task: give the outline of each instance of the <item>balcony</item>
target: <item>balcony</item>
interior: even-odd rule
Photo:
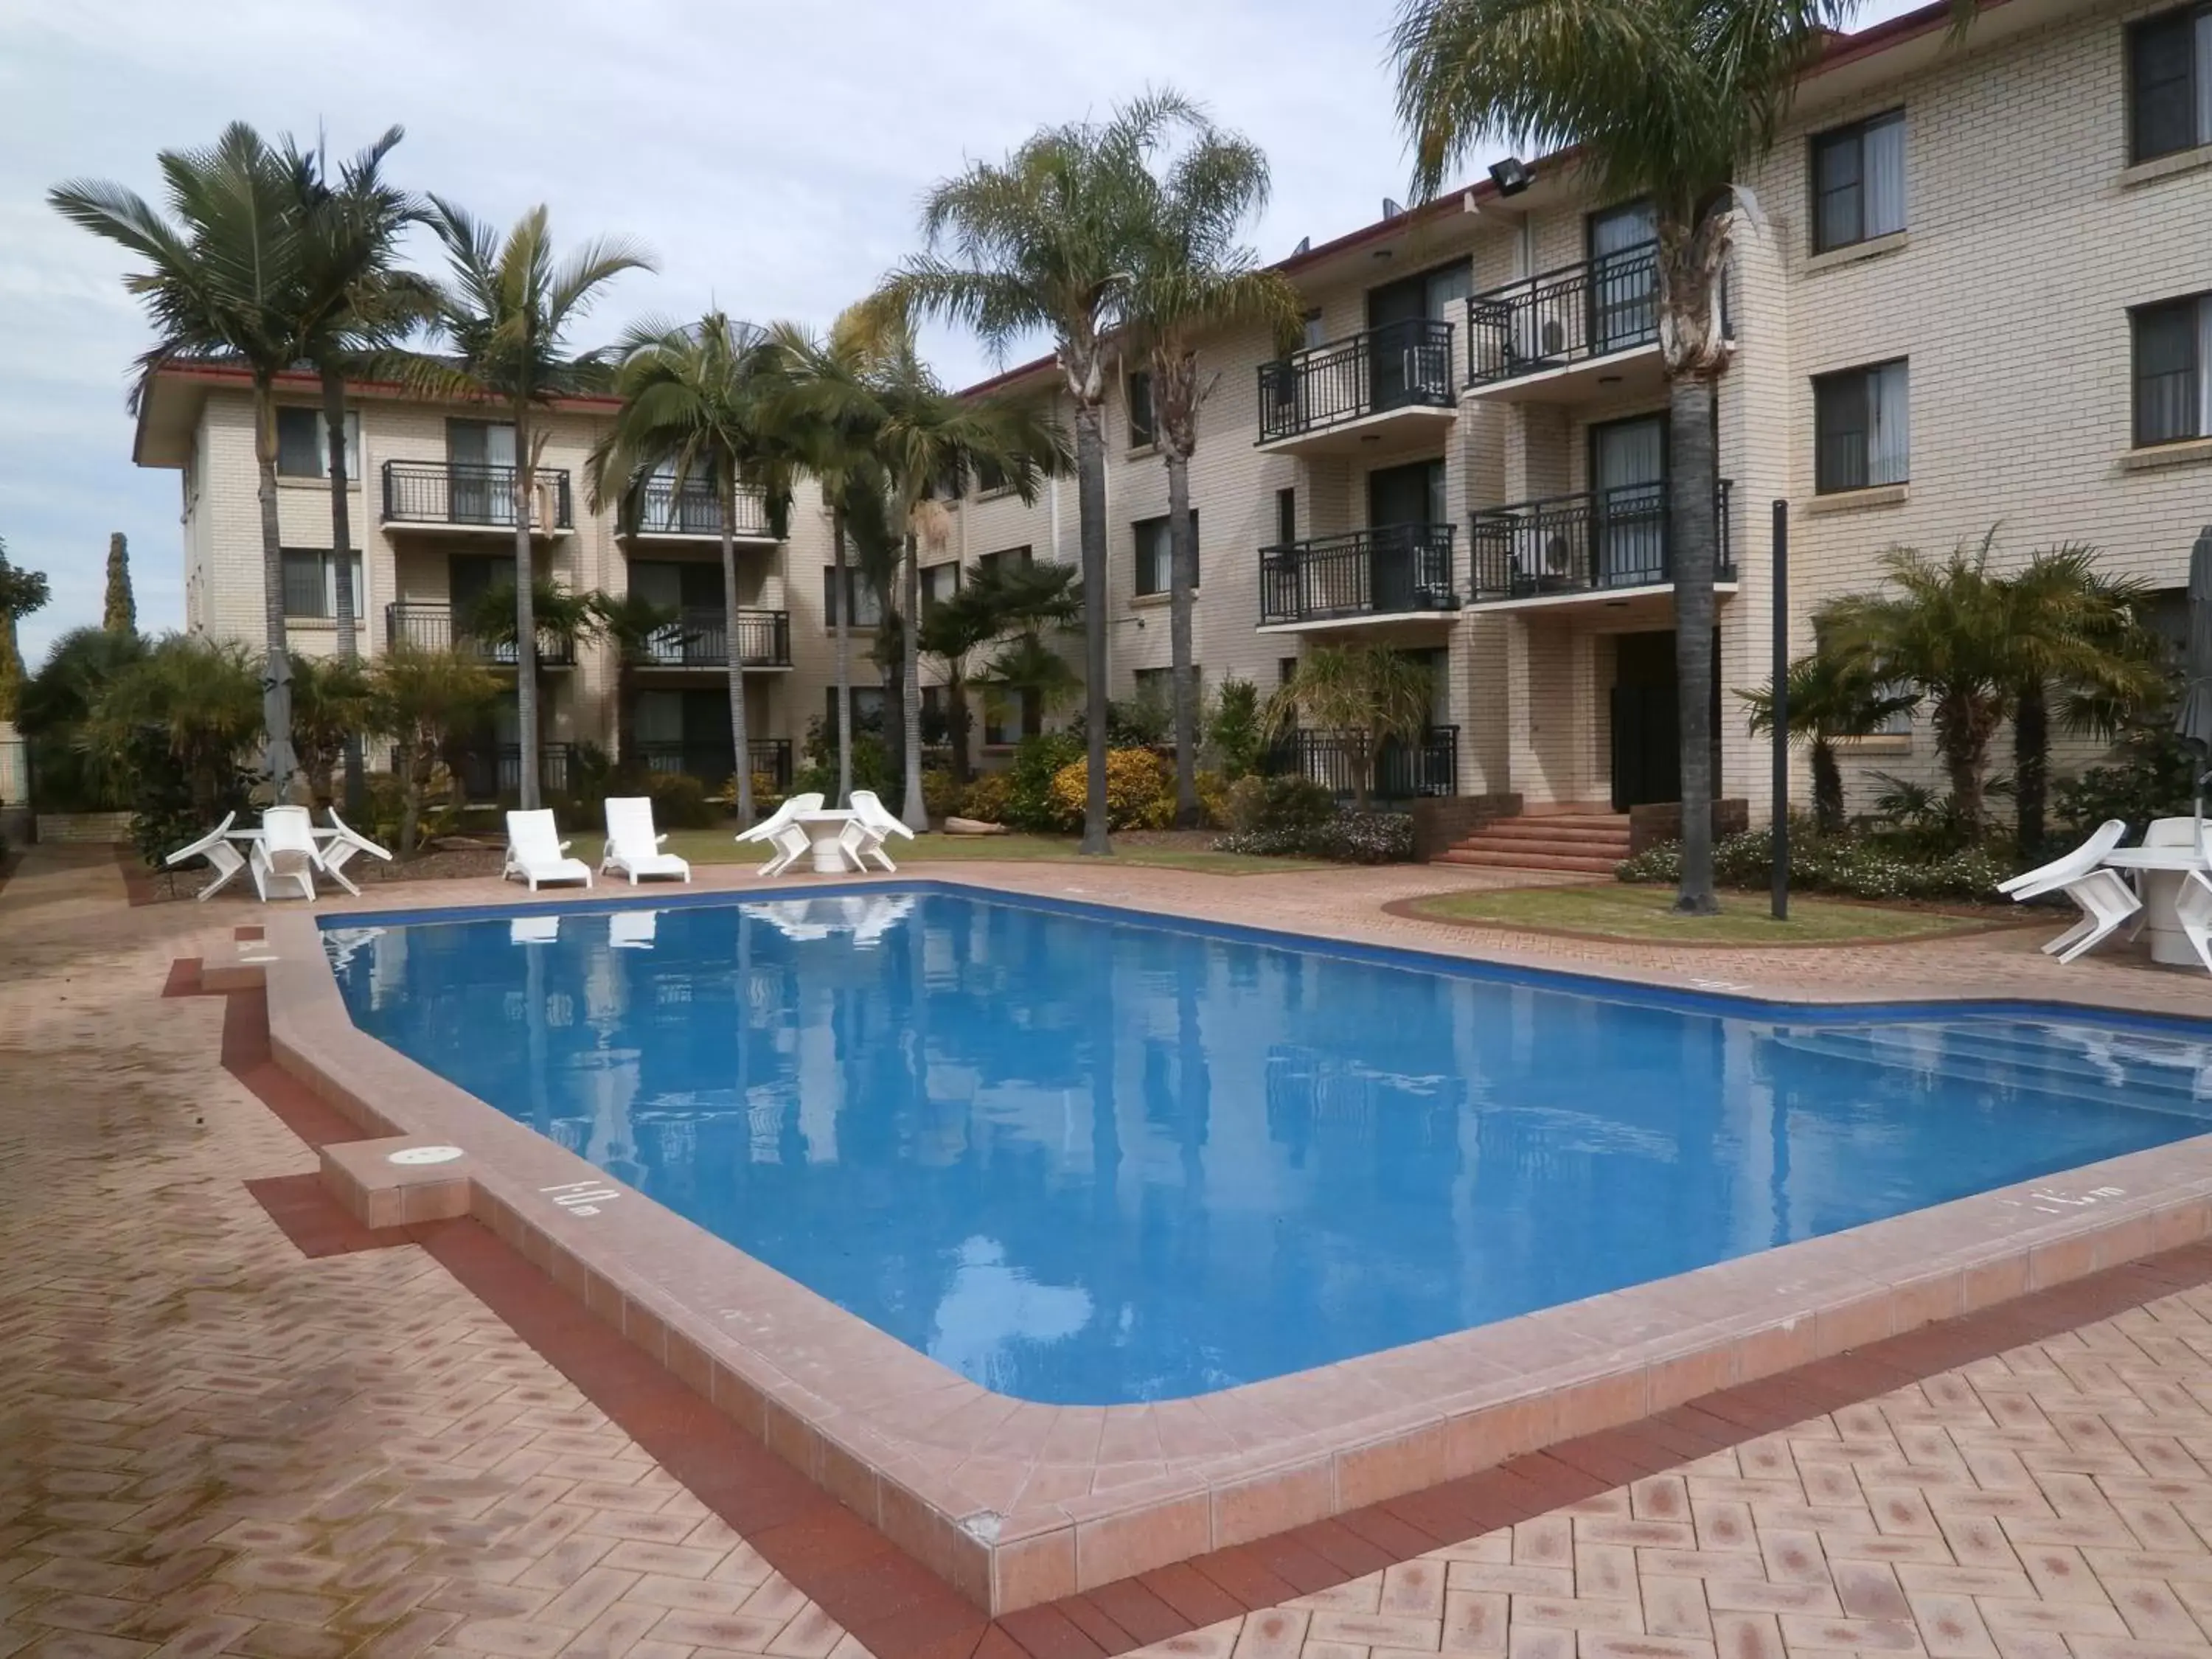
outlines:
[[[1510,505],[1476,514],[1472,520],[1469,554],[1472,600],[1474,605],[1565,603],[1667,586],[1674,580],[1668,520],[1668,485],[1661,482]],[[1716,580],[1731,585],[1735,579],[1730,521],[1730,482],[1720,480],[1716,492],[1719,535]]]
[[[511,538],[516,524],[516,467],[445,462],[391,460],[382,465],[383,522],[425,530],[502,533]],[[573,529],[570,477],[566,469],[537,468],[532,476],[531,519],[533,533],[558,534]]]
[[[1261,627],[1293,629],[1419,617],[1448,616],[1460,606],[1453,575],[1454,525],[1431,524],[1391,526],[1263,549],[1261,554]]]
[[[654,633],[627,656],[628,664],[634,668],[703,669],[726,670],[729,664],[729,631],[726,613],[720,609],[684,609],[675,622]],[[748,609],[738,612],[738,642],[743,666],[749,668],[788,668],[791,665],[789,616],[787,611]]]
[[[519,744],[475,743],[448,752],[447,757],[453,780],[465,797],[472,800],[511,799],[520,795],[522,750]],[[562,796],[569,792],[577,745],[565,742],[540,744],[540,788],[546,796]]]
[[[734,775],[733,746],[726,740],[718,744],[709,743],[638,741],[635,749],[648,771],[656,774],[679,774],[692,776],[717,789],[730,784]],[[793,746],[788,738],[756,738],[748,741],[748,753],[756,779],[766,778],[778,793],[789,789],[793,772]]]
[[[620,533],[628,539],[720,540],[722,526],[721,505],[713,484],[704,478],[687,478],[680,489],[672,477],[651,476],[632,489],[624,499],[619,521]],[[741,489],[737,494],[733,535],[738,542],[773,544],[777,539],[769,526],[765,500],[758,491]]]
[[[1430,726],[1417,742],[1385,741],[1376,761],[1372,799],[1380,801],[1401,801],[1457,793],[1457,726]],[[1268,754],[1269,769],[1297,773],[1327,787],[1341,800],[1356,798],[1363,738],[1352,733],[1297,729]]]
[[[404,647],[426,651],[462,650],[495,665],[514,667],[518,652],[512,642],[480,638],[455,625],[449,605],[396,601],[386,606],[386,647]],[[569,636],[543,630],[538,634],[537,659],[542,667],[572,667],[575,660],[575,641]]]
[[[1453,385],[1452,325],[1448,322],[1413,319],[1380,327],[1262,365],[1258,368],[1259,434],[1255,447],[1271,453],[1311,454],[1353,453],[1384,441],[1401,447],[1432,440],[1456,416],[1456,390]]]
[[[1468,300],[1468,386],[1476,394],[1530,401],[1570,401],[1590,396],[1601,387],[1608,396],[1660,386],[1656,320],[1657,246],[1649,243],[1491,289]]]

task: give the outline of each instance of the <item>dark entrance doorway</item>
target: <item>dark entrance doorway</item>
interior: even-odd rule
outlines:
[[[1413,610],[1418,589],[1431,581],[1433,574],[1425,569],[1431,526],[1444,520],[1444,463],[1440,459],[1373,471],[1368,474],[1368,520],[1371,532],[1371,608],[1378,613]]]
[[[1615,679],[1610,696],[1612,806],[1615,811],[1626,811],[1634,805],[1678,801],[1680,798],[1680,737],[1674,631],[1668,630],[1620,635],[1615,640]],[[1720,640],[1715,629],[1712,701],[1709,717],[1717,789],[1720,721]]]

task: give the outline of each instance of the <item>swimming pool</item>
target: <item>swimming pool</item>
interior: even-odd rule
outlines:
[[[1182,924],[927,887],[795,899],[398,921],[325,933],[346,1005],[360,1028],[901,1341],[992,1390],[1052,1405],[1118,1404],[1202,1395],[1492,1322],[2203,1133],[2212,1104],[2212,1048],[2188,1030],[2015,1010],[1782,1010]]]

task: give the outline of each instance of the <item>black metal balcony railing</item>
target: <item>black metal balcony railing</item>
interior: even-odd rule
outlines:
[[[722,526],[722,512],[718,493],[710,481],[703,478],[687,478],[680,490],[671,477],[647,477],[631,490],[623,503],[621,528],[624,535],[720,537]],[[736,495],[733,534],[755,540],[770,533],[765,501],[757,491],[740,489]]]
[[[1662,585],[1673,580],[1668,523],[1669,485],[1658,482],[1511,505],[1476,514],[1471,522],[1470,552],[1472,596],[1477,603]],[[1734,580],[1735,568],[1730,524],[1730,482],[1720,480],[1716,492],[1718,527],[1717,579]]]
[[[512,641],[486,641],[456,625],[448,605],[395,601],[386,606],[386,647],[402,646],[427,651],[465,650],[491,663],[509,667],[515,665],[518,653]],[[537,660],[544,666],[572,666],[575,659],[574,640],[567,635],[541,629],[538,637]]]
[[[447,762],[462,793],[471,800],[508,799],[520,795],[522,749],[519,744],[478,743],[447,753]],[[576,746],[567,742],[540,744],[540,789],[546,795],[563,795],[569,791]]]
[[[1399,802],[1420,797],[1446,796],[1456,793],[1458,727],[1455,726],[1429,726],[1417,741],[1388,740],[1382,744],[1375,762],[1372,799]],[[1267,757],[1269,769],[1298,774],[1325,787],[1341,800],[1356,798],[1364,738],[1339,732],[1297,730],[1277,744]]]
[[[513,528],[516,521],[516,467],[448,462],[388,460],[382,466],[383,518],[388,523]],[[573,528],[569,473],[564,469],[538,468],[532,472],[531,520],[533,530]]]
[[[1455,609],[1460,602],[1453,580],[1453,545],[1456,526],[1448,524],[1391,526],[1263,549],[1261,553],[1261,625]]]
[[[1259,443],[1267,444],[1401,408],[1425,407],[1449,410],[1455,406],[1450,323],[1418,319],[1390,324],[1259,366]]]
[[[689,775],[717,789],[729,784],[734,776],[733,747],[730,743],[668,742],[640,741],[635,746],[638,755],[650,773]],[[747,750],[755,778],[766,778],[778,792],[788,790],[793,773],[793,744],[788,738],[757,738],[748,740]]]
[[[721,609],[684,609],[676,622],[657,631],[629,655],[631,665],[637,667],[727,668],[729,659],[729,636],[726,616]],[[791,665],[789,613],[783,611],[748,609],[738,611],[737,641],[744,665],[786,668]]]
[[[1655,342],[1656,333],[1657,244],[1649,243],[1488,290],[1468,300],[1468,384],[1487,385]]]

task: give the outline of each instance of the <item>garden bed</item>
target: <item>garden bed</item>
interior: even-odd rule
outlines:
[[[1716,917],[1686,917],[1673,913],[1674,892],[1653,887],[1595,884],[1449,893],[1396,902],[1384,909],[1411,919],[1609,941],[1761,948],[1879,945],[2023,926],[2048,925],[2048,917],[2024,918],[2010,908],[1984,906],[1894,905],[1792,895],[1788,921],[1772,919],[1768,894],[1723,891]]]

